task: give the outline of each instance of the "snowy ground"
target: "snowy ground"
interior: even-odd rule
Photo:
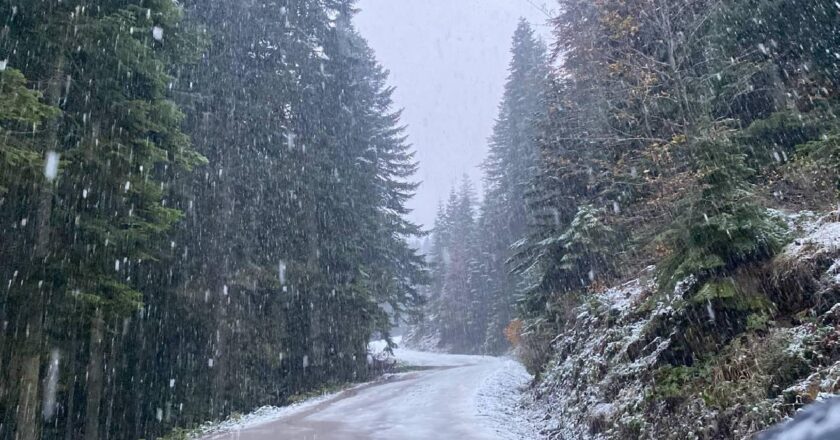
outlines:
[[[263,409],[234,422],[228,422],[215,432],[205,435],[203,440],[287,440],[366,440],[389,439],[525,440],[538,438],[528,421],[517,415],[521,388],[531,379],[520,364],[510,359],[480,356],[449,355],[397,349],[394,354],[401,363],[424,368],[416,371],[392,375],[382,381],[360,385],[342,392],[313,399],[292,407]]]

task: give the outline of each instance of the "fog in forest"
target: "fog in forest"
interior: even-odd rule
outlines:
[[[362,0],[357,4],[361,11],[356,18],[356,24],[377,54],[378,59],[390,72],[390,84],[396,87],[394,98],[396,105],[404,109],[403,118],[410,141],[414,146],[420,166],[417,178],[423,182],[416,195],[407,205],[414,210],[410,218],[428,228],[432,227],[438,203],[446,200],[450,190],[466,174],[478,185],[482,181],[480,165],[486,156],[488,142],[501,99],[510,61],[511,37],[520,18],[526,18],[540,36],[547,37],[550,31],[545,23],[549,17],[544,13],[554,6],[544,0]]]

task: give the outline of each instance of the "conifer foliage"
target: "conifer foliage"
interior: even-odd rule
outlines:
[[[823,2],[742,1],[731,3],[704,1],[590,1],[560,0],[559,15],[553,19],[556,63],[546,101],[548,111],[539,127],[539,157],[527,196],[529,228],[516,245],[511,267],[527,281],[520,304],[524,355],[530,369],[539,374],[549,357],[550,341],[566,327],[567,313],[586,301],[588,294],[638,274],[645,266],[656,265],[659,293],[646,304],[665,298],[675,298],[680,318],[655,329],[656,334],[688,335],[676,342],[675,365],[706,359],[746,327],[755,316],[770,316],[777,310],[772,295],[743,280],[778,252],[788,239],[785,223],[770,209],[816,209],[836,200],[836,121],[832,113],[838,98],[836,61],[825,47],[835,40],[838,9]]]
[[[431,337],[437,342],[437,348],[463,352],[502,353],[510,348],[503,331],[516,314],[515,305],[522,279],[508,270],[508,261],[513,255],[511,247],[526,231],[528,220],[525,198],[537,164],[538,122],[543,119],[549,69],[545,45],[537,38],[528,22],[521,20],[513,38],[508,79],[489,147],[489,154],[484,164],[485,178],[483,195],[480,204],[475,198],[471,184],[465,179],[460,189],[452,194],[445,208],[438,216],[434,229],[434,248],[431,253],[436,282],[432,283],[427,321],[417,327],[412,337],[419,340]]]
[[[425,263],[406,243],[420,228],[404,220],[406,202],[416,187],[411,181],[416,166],[391,98],[386,74],[353,26],[354,2],[341,0],[227,1],[110,1],[74,0],[59,2],[0,2],[0,206],[0,276],[4,281],[0,307],[0,438],[157,438],[177,426],[185,427],[268,404],[283,405],[295,395],[329,384],[367,378],[367,343],[375,333],[387,334],[396,318],[420,300],[416,288],[425,281]]]

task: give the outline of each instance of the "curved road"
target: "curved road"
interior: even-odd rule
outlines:
[[[384,381],[353,388],[319,404],[307,406],[273,420],[237,431],[210,435],[203,440],[434,440],[440,439],[479,440],[518,439],[523,437],[507,419],[516,398],[516,387],[528,379],[519,365],[508,359],[478,356],[443,355],[402,350],[397,350],[397,357],[411,365],[426,367],[430,369],[396,375]],[[506,378],[499,384],[499,377]]]

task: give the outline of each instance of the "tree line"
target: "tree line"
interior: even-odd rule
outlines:
[[[527,196],[530,228],[524,239],[515,246],[512,269],[528,281],[519,296],[530,367],[538,373],[545,365],[553,337],[562,329],[572,305],[586,301],[588,293],[637,275],[646,266],[655,265],[659,299],[679,293],[683,320],[664,324],[659,334],[678,334],[671,363],[688,366],[713,354],[736,335],[767,322],[791,300],[773,289],[758,288],[752,272],[780,250],[791,237],[780,212],[805,210],[826,211],[838,201],[838,155],[836,109],[840,80],[836,44],[839,7],[820,1],[741,1],[730,3],[705,0],[679,1],[616,1],[596,2],[561,0],[557,17],[552,20],[554,57],[558,62],[545,103],[548,116],[539,123],[538,149],[540,157]]]
[[[431,344],[430,348],[466,353],[502,353],[511,348],[504,331],[517,314],[516,304],[523,278],[509,270],[509,261],[513,256],[512,245],[525,235],[528,228],[528,210],[526,198],[538,159],[538,124],[545,116],[545,103],[550,69],[547,48],[527,21],[521,19],[512,40],[511,58],[508,77],[498,115],[489,144],[489,153],[482,166],[484,177],[481,200],[477,196],[472,182],[465,177],[459,188],[453,190],[447,201],[440,206],[433,230],[427,256],[432,267],[431,282],[423,291],[428,299],[424,316],[414,323],[407,342]]]
[[[432,278],[427,316],[415,326],[415,334],[432,339],[438,348],[469,352],[501,352],[509,349],[504,334],[517,343],[531,372],[540,373],[552,354],[551,343],[562,331],[572,312],[594,293],[639,274],[644,267],[655,266],[659,298],[680,292],[685,320],[655,331],[680,334],[672,363],[685,366],[702,359],[745,330],[770,321],[779,310],[792,310],[792,295],[755,288],[748,273],[776,254],[791,238],[780,212],[805,210],[826,211],[836,205],[838,187],[838,125],[836,116],[840,79],[837,29],[840,9],[832,2],[744,0],[730,3],[708,0],[664,1],[608,1],[561,0],[552,20],[548,53],[540,52],[538,40],[523,22],[515,35],[510,75],[485,165],[485,193],[479,203],[465,186],[440,209],[431,247]],[[461,297],[469,307],[457,309]]]
[[[306,0],[254,1],[88,0],[0,2],[0,280],[0,438],[155,438],[178,426],[188,426],[268,404],[280,405],[305,392],[329,385],[368,377],[367,343],[374,333],[388,334],[394,319],[421,300],[416,288],[426,280],[425,263],[406,242],[421,229],[404,219],[406,200],[413,194],[416,165],[392,101],[387,75],[353,25],[353,0]]]

